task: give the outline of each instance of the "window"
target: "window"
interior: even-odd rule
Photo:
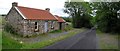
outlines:
[[[38,31],[38,24],[39,23],[35,22],[35,31]]]

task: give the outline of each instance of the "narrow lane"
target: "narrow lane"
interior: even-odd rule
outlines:
[[[74,36],[69,38],[55,43],[55,44],[48,46],[42,49],[96,49],[97,48],[96,45],[97,47],[96,43],[97,45],[96,38],[96,31],[91,29],[86,31],[85,31]]]
[[[97,47],[96,48],[97,44],[96,38],[96,34],[95,30],[93,30],[91,31],[87,33],[86,33],[85,37],[84,37],[77,42],[68,49],[96,49]]]

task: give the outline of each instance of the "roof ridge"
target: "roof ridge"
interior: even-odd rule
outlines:
[[[26,18],[27,16],[27,19],[35,19],[48,20],[57,20],[56,17],[52,16],[54,15],[49,12],[50,11],[39,9],[33,8],[21,6],[17,6],[17,7]],[[30,10],[31,10],[31,11],[30,12]]]
[[[40,10],[45,11],[47,10],[40,9],[29,7],[22,6],[18,6],[16,7],[21,7],[29,9]]]

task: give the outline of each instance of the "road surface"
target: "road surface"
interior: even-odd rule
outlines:
[[[77,34],[76,35],[69,38],[55,43],[55,44],[48,46],[42,49],[97,49],[98,47],[98,39],[97,41],[98,38],[96,36],[96,30],[95,29],[91,29],[86,31],[85,31],[81,33]]]

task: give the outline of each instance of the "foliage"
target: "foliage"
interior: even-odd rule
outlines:
[[[4,31],[1,33],[3,33],[2,36],[3,37],[2,40],[2,49],[20,49],[22,46],[22,44],[21,44],[17,41],[8,36],[5,35],[10,33],[8,33]]]
[[[68,24],[66,25],[64,30],[67,31],[68,31],[73,29],[71,24]]]
[[[72,18],[70,17],[61,17],[67,22],[72,22]]]
[[[92,17],[92,19],[90,21],[92,25],[96,25],[96,17]]]
[[[0,15],[0,24],[2,24],[2,17]]]
[[[29,43],[24,43],[22,49],[31,49],[40,48],[44,48],[44,47],[55,43],[56,42],[64,39],[72,36],[76,34],[81,31],[83,30],[79,29],[76,29],[73,31],[69,32],[69,33],[62,36],[57,37],[55,38],[51,38],[51,39],[40,42],[36,43],[31,43],[33,44]]]
[[[120,33],[120,19],[117,17],[120,16],[120,14],[119,16],[117,12],[120,10],[120,2],[96,2],[98,3],[93,3],[94,9],[98,10],[97,11],[96,14],[97,12],[96,18],[96,22],[98,26],[99,29],[104,32],[109,32]]]
[[[119,39],[118,40],[119,36],[117,34],[113,35],[115,34],[112,34],[108,33],[110,34],[99,31],[101,30],[96,30],[98,31],[96,32],[98,37],[99,37],[99,48],[102,49],[118,49],[118,41]],[[106,40],[107,40],[107,41],[106,42]]]
[[[4,30],[13,34],[17,34],[17,31],[16,33],[15,29],[11,24],[7,23],[4,25]]]
[[[39,42],[35,43],[23,43],[21,44],[19,40],[15,40],[14,37],[8,35],[10,34],[12,34],[4,31],[3,32],[3,39],[2,40],[3,44],[2,42],[3,49],[29,49],[33,48],[31,49],[36,48],[42,48],[46,46],[50,45],[60,40],[62,40],[69,37],[74,35],[78,33],[79,32],[84,31],[80,29],[76,29],[69,31],[69,33],[64,35],[58,36],[60,37],[50,38],[50,39]]]
[[[59,33],[63,31],[61,30],[56,30],[49,32],[50,33]]]
[[[1,51],[2,47],[2,31],[0,29],[0,51]]]
[[[64,4],[65,9],[64,12],[68,14],[72,17],[72,23],[74,28],[79,28],[84,27],[91,28],[91,24],[92,25],[90,21],[91,17],[89,14],[90,12],[89,3],[85,2],[65,2],[65,6]]]
[[[5,20],[3,16],[0,16],[0,24],[3,25],[5,24]]]

